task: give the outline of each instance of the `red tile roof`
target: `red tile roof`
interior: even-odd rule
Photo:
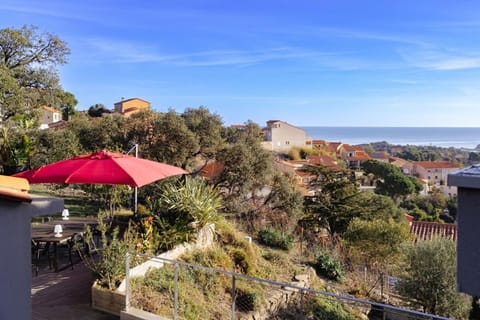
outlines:
[[[415,242],[420,241],[429,240],[433,239],[437,237],[450,239],[456,241],[457,237],[457,228],[455,224],[443,223],[430,222],[418,221],[412,221],[410,231],[415,237]]]
[[[346,144],[344,144],[343,147],[345,151],[360,151],[364,152],[364,148],[357,146],[353,146]]]
[[[326,144],[326,141],[324,140],[311,140],[311,144],[314,145],[322,145]]]
[[[307,157],[308,162],[312,164],[326,166],[326,167],[330,167],[337,166],[337,162],[332,158],[326,155],[313,155]]]
[[[209,163],[204,167],[203,167],[200,173],[201,176],[207,179],[213,179],[219,177],[223,170],[224,170],[224,166],[223,164],[216,161],[213,161]]]
[[[460,168],[460,165],[456,164],[452,162],[444,161],[417,161],[419,162],[415,162],[415,164],[422,167],[426,169],[443,168]]]
[[[61,113],[61,111],[55,108],[48,106],[42,106],[41,108],[47,111],[54,113]]]
[[[346,157],[347,160],[357,161],[370,160],[371,158],[368,154],[363,151],[356,151],[355,154],[355,156],[351,157]]]
[[[327,142],[327,147],[325,148],[327,152],[335,153],[337,152],[339,147],[343,145],[342,144],[341,142]]]
[[[139,100],[147,103],[150,104],[150,102],[140,98],[128,98],[130,99],[125,99],[115,103],[113,104],[117,104],[126,102],[134,100]]]

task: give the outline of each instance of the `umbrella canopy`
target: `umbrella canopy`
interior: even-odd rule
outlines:
[[[26,171],[15,174],[14,176],[25,178],[31,183],[49,183],[72,184],[95,184],[118,185],[126,185],[140,187],[165,178],[176,175],[187,174],[188,172],[180,168],[162,163],[134,157],[122,154],[103,151],[90,154],[77,156],[73,158],[45,165],[39,168]]]

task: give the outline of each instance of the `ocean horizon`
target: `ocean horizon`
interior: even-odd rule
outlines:
[[[480,143],[480,127],[360,127],[308,126],[300,127],[305,130],[308,137],[333,142],[341,142],[353,145],[385,141],[394,145],[408,145],[425,146],[452,147],[466,149],[475,149]]]

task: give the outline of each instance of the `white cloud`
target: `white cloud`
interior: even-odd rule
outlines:
[[[420,68],[430,70],[455,70],[476,69],[480,68],[480,58],[478,53],[455,50],[436,49],[426,49],[410,48],[408,49],[403,49],[399,50],[400,54],[409,65]]]
[[[109,39],[94,38],[86,40],[86,43],[92,50],[97,58],[103,59],[117,63],[132,63],[155,62],[163,63],[186,67],[220,66],[225,65],[229,65],[246,66],[276,60],[307,58],[317,57],[325,53],[317,52],[312,52],[296,48],[284,47],[267,48],[251,50],[216,50],[192,52],[188,53],[170,54],[161,53],[159,49],[154,46],[124,41],[120,41]]]
[[[79,13],[75,14],[71,13],[73,11],[67,8],[63,7],[64,3],[58,3],[55,8],[48,7],[48,4],[42,2],[42,6],[37,6],[38,2],[29,3],[27,2],[15,2],[12,4],[0,4],[0,11],[3,11],[23,14],[45,16],[49,17],[90,22],[94,21],[94,19],[90,18],[89,15]]]

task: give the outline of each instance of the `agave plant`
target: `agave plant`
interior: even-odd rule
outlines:
[[[162,184],[150,198],[147,204],[153,217],[153,224],[155,228],[155,245],[159,251],[171,249],[177,244],[189,241],[195,239],[196,231],[209,224],[218,222],[220,217],[218,211],[222,205],[222,199],[218,192],[213,188],[209,186],[199,179],[194,179],[187,177],[184,179]]]
[[[192,179],[187,177],[182,184],[169,184],[165,186],[159,200],[161,208],[165,211],[180,214],[184,214],[190,217],[193,223],[199,228],[211,223],[217,222],[219,217],[218,212],[222,205],[222,198],[216,190],[209,186],[199,179]]]

